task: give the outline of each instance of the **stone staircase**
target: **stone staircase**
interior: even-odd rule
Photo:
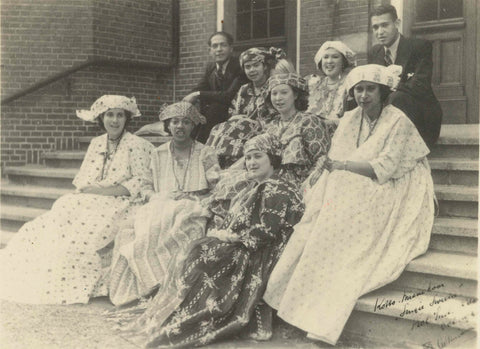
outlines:
[[[477,303],[478,197],[479,142],[478,125],[448,125],[442,128],[441,138],[429,157],[439,208],[439,213],[435,220],[428,252],[410,263],[400,278],[391,284],[364,296],[357,302],[355,310],[349,320],[340,340],[345,343],[361,343],[367,347],[434,348],[476,348]]]
[[[359,300],[340,340],[340,345],[348,343],[370,347],[378,347],[469,348],[475,347],[476,337],[477,284],[478,204],[478,184],[479,146],[478,125],[448,125],[443,127],[440,140],[430,155],[429,159],[435,184],[435,190],[439,205],[439,214],[435,221],[428,252],[411,262],[398,280],[388,286],[366,295]],[[74,190],[71,182],[79,167],[89,142],[90,137],[80,137],[80,151],[58,152],[44,154],[45,166],[33,165],[5,168],[4,172],[8,178],[2,179],[1,194],[1,245],[5,246],[21,225],[49,209],[58,197]],[[166,141],[163,137],[146,137],[156,145]]]

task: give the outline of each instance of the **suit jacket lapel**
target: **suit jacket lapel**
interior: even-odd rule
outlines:
[[[399,44],[397,50],[397,54],[396,59],[394,64],[399,65],[401,65],[404,69],[405,71],[405,67],[409,59],[411,53],[410,42],[410,41],[406,39],[401,35],[400,37]]]

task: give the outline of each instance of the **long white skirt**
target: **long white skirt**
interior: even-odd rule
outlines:
[[[294,228],[294,232],[271,275],[264,298],[267,303],[277,310],[280,317],[291,324],[330,344],[336,343],[359,297],[398,278],[405,267],[413,258],[427,252],[434,216],[433,183],[428,166],[421,161],[414,169],[398,179],[393,179],[382,185],[366,177],[345,171],[324,172],[318,181],[305,196],[306,210],[301,221]]]
[[[11,240],[5,249],[0,251],[0,273],[1,277],[0,298],[22,303],[39,304],[60,304],[87,303],[101,275],[102,259],[97,252],[113,241],[117,224],[128,211],[131,202],[127,198],[87,194],[68,194],[56,200],[51,210],[24,225]]]

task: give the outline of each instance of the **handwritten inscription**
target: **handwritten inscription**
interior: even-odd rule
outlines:
[[[393,306],[396,304],[395,300],[389,299],[382,299],[380,302],[378,298],[377,297],[374,307],[374,312],[376,312],[380,310],[384,310],[388,308],[389,307]]]
[[[463,330],[456,335],[452,336],[450,335],[442,337],[437,339],[435,343],[432,343],[431,341],[423,343],[422,345],[423,349],[442,349],[446,347],[453,342],[457,340],[463,336],[469,331],[472,329],[465,329],[467,330]]]

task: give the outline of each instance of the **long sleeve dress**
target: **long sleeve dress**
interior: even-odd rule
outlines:
[[[122,137],[114,155],[107,159],[107,134],[97,137],[92,140],[80,169],[73,182],[77,189],[89,185],[110,186],[121,185],[129,191],[130,196],[106,196],[93,194],[75,193],[64,195],[53,204],[51,210],[25,224],[11,240],[6,248],[0,252],[0,271],[1,277],[0,298],[18,302],[36,304],[60,304],[87,303],[92,294],[96,293],[95,289],[100,278],[103,260],[98,251],[108,249],[116,234],[119,222],[129,215],[129,211],[143,202],[140,192],[148,180],[148,166],[152,144],[145,140],[126,132]]]
[[[351,172],[338,170],[331,172],[325,170],[316,183],[305,194],[306,211],[301,221],[294,228],[294,232],[269,281],[264,300],[278,311],[278,315],[291,324],[330,344],[336,343],[351,312],[360,296],[395,280],[412,259],[426,252],[428,246],[433,223],[434,213],[433,183],[426,157],[429,151],[415,127],[402,111],[390,105],[384,108],[375,126],[369,127],[367,118],[363,119],[361,108],[345,113],[333,138],[329,158],[340,161],[368,161],[376,174],[376,180]]]
[[[212,130],[206,144],[215,148],[222,168],[228,168],[240,158],[243,156],[243,145],[249,139],[261,133],[267,123],[271,121],[277,113],[275,109],[265,103],[265,97],[267,93],[268,84],[266,82],[256,95],[252,82],[241,86],[229,109],[229,119],[225,122],[216,125]]]
[[[213,149],[198,142],[194,142],[189,161],[181,163],[174,159],[171,149],[171,141],[160,146],[152,152],[151,163],[151,176],[152,180],[143,192],[144,196],[149,192],[153,194],[149,202],[137,210],[134,220],[125,224],[116,237],[112,263],[108,274],[105,275],[110,300],[116,305],[121,305],[147,295],[154,289],[162,284],[169,270],[175,262],[175,256],[190,242],[205,235],[205,226],[209,213],[200,203],[200,198],[206,195],[214,185],[218,177],[219,166],[216,155]],[[178,199],[171,198],[172,193],[179,191],[177,180],[183,182],[183,197]]]
[[[270,273],[289,238],[294,226],[301,218],[304,207],[296,187],[275,175],[259,184],[245,189],[236,197],[229,212],[221,228],[227,230],[238,237],[238,241],[226,242],[209,235],[195,241],[191,244],[166,285],[149,304],[144,314],[139,317],[132,328],[137,330],[137,335],[146,336],[148,346],[161,346],[190,347],[207,344],[216,339],[236,334],[248,325],[254,312],[262,297]]]

